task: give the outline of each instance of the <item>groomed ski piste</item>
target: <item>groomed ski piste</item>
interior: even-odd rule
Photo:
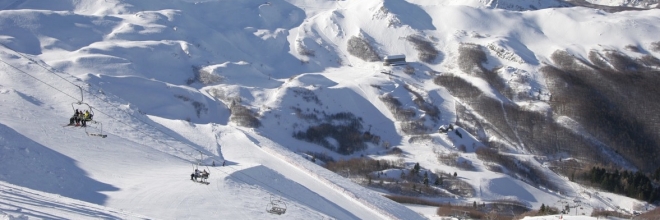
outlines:
[[[658,9],[611,14],[588,8],[567,8],[555,1],[492,1],[416,0],[314,1],[310,0],[242,1],[133,0],[115,1],[18,0],[0,2],[0,212],[0,219],[431,219],[441,219],[434,207],[398,204],[382,196],[383,192],[361,186],[308,160],[302,152],[311,149],[342,159],[350,158],[290,137],[296,127],[305,125],[294,115],[291,106],[307,111],[318,110],[330,113],[352,112],[373,127],[373,131],[406,152],[402,158],[408,164],[418,162],[429,170],[458,171],[461,178],[479,190],[473,198],[441,198],[438,202],[464,203],[512,199],[537,210],[542,204],[558,207],[565,201],[580,200],[587,215],[595,208],[630,211],[640,201],[579,186],[556,174],[552,178],[562,182],[563,193],[537,188],[511,176],[482,169],[463,171],[438,163],[432,151],[456,151],[456,145],[477,146],[474,137],[458,138],[453,135],[431,134],[440,142],[424,144],[408,143],[394,117],[378,98],[385,93],[409,97],[404,85],[430,92],[426,98],[442,110],[441,122],[447,124],[455,121],[453,97],[444,89],[432,83],[430,72],[456,72],[456,50],[459,42],[491,44],[505,51],[504,58],[489,57],[489,66],[504,65],[515,67],[509,77],[524,75],[533,82],[516,88],[530,91],[545,90],[536,68],[560,47],[584,57],[592,49],[619,49],[626,45],[648,46],[660,34]],[[380,62],[366,62],[347,53],[347,40],[353,36],[363,36],[376,44],[380,54],[407,54],[408,61],[421,71],[411,77],[400,68],[384,68]],[[417,51],[401,38],[414,34],[428,35],[442,53],[433,63],[423,63],[417,60]],[[262,127],[248,128],[232,123],[229,107],[240,97],[239,102],[260,115]],[[87,106],[76,102],[88,104],[99,124],[90,124],[88,128],[65,127],[74,109],[87,110]],[[208,185],[191,182],[190,175],[195,167],[210,171]],[[197,67],[220,78],[204,85],[192,73]],[[315,91],[317,103],[303,100],[294,90],[299,88]],[[276,199],[286,205],[286,212],[280,215],[267,212]],[[461,157],[479,167],[485,166],[471,150]],[[363,153],[377,158],[400,159],[377,156],[382,149],[371,145]],[[592,217],[563,215],[563,219],[584,220]],[[532,161],[533,156],[523,150],[515,153]],[[491,90],[483,82],[474,81],[485,92]],[[558,215],[525,219],[556,219]],[[405,105],[413,105],[411,99],[402,99]],[[104,139],[87,133],[108,135]]]

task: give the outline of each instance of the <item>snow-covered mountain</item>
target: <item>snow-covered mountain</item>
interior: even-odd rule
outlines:
[[[653,1],[397,0],[276,0],[272,1],[172,0],[50,0],[13,0],[0,2],[0,151],[0,219],[265,219],[413,219],[438,218],[436,207],[398,204],[382,195],[420,198],[434,203],[483,204],[494,210],[497,204],[512,204],[522,210],[572,206],[576,216],[600,209],[629,213],[654,208],[652,204],[570,181],[576,172],[595,165],[648,173],[655,172],[660,140],[654,106],[659,105],[654,87],[660,67],[660,10]],[[95,122],[85,128],[66,126],[75,109],[92,111]],[[366,171],[347,166],[328,165],[357,158],[378,160],[379,169]],[[212,171],[207,185],[188,180],[194,167]],[[385,56],[405,54],[407,66],[383,66]],[[268,212],[273,206],[287,209],[282,216]],[[442,182],[423,186],[422,179]],[[451,126],[450,132],[437,132]]]
[[[658,8],[658,3],[660,3],[656,0],[649,0],[645,1],[641,0],[587,0],[585,1],[593,4],[609,6],[623,6],[627,7],[644,8]]]

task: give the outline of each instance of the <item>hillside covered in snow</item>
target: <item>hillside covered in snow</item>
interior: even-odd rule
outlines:
[[[0,219],[420,219],[471,214],[473,218],[499,217],[505,219],[523,216],[543,207],[543,214],[586,216],[596,213],[615,213],[627,217],[654,209],[659,199],[660,114],[654,112],[660,105],[660,10],[657,1],[401,0],[273,0],[269,1],[183,0],[50,0],[12,0],[0,2],[0,179]],[[75,109],[90,111],[94,115],[87,127],[66,126]],[[212,172],[205,184],[189,180],[194,168]],[[383,60],[394,55],[405,55],[406,65],[384,65]]]

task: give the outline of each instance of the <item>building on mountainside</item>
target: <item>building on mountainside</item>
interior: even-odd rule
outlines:
[[[404,65],[406,64],[405,55],[392,55],[388,56],[385,56],[383,65],[386,66],[393,66]]]

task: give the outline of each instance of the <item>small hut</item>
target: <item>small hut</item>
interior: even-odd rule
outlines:
[[[388,56],[385,56],[383,65],[386,66],[391,66],[404,65],[406,64],[405,55],[392,55]]]

